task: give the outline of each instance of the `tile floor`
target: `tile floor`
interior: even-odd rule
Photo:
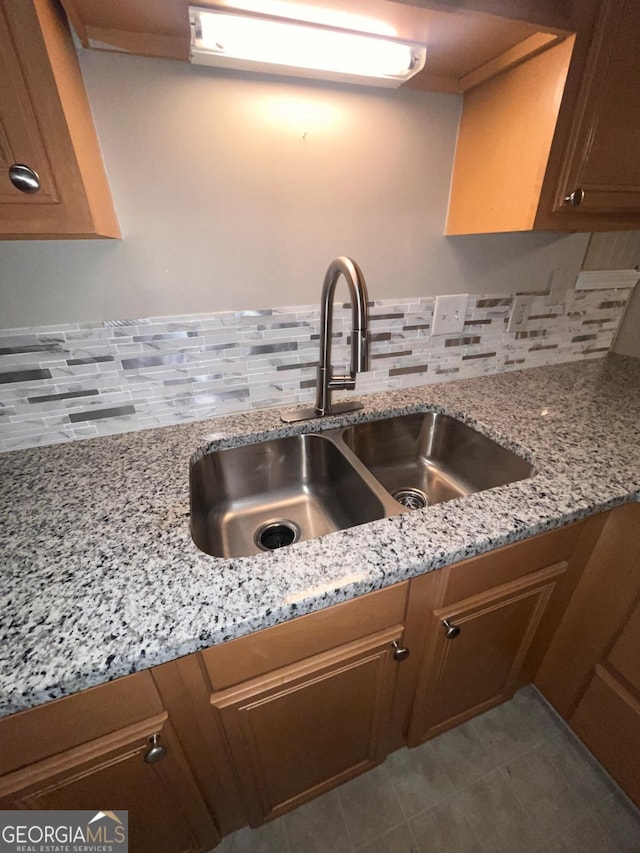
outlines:
[[[509,702],[417,748],[395,752],[382,765],[257,830],[242,829],[226,838],[214,853],[426,853],[640,853],[640,813],[627,803],[601,768],[569,732],[532,687],[526,687]]]

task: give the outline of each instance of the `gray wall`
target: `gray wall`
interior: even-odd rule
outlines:
[[[578,272],[587,245],[588,235],[524,234],[445,238],[443,234],[461,101],[457,96],[327,85],[224,75],[185,64],[80,50],[81,62],[124,240],[120,241],[33,241],[0,243],[0,328],[46,324],[317,303],[325,267],[336,254],[351,254],[364,269],[372,299],[443,293],[508,291],[546,288],[554,266]]]

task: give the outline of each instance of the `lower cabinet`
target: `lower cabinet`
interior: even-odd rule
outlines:
[[[148,674],[144,673],[85,692],[1,721],[0,737],[3,747],[0,766],[2,770],[16,762],[20,740],[30,742],[33,761],[0,777],[0,809],[48,810],[52,809],[128,811],[129,850],[145,853],[203,853],[219,842],[219,835],[200,795],[175,733]],[[109,711],[112,725],[148,712],[157,712],[109,732]],[[128,703],[115,711],[114,702]]]
[[[640,807],[640,697],[640,693],[632,689],[607,668],[597,664],[594,675],[584,696],[568,722],[577,735],[635,803]],[[636,655],[640,646],[640,635],[636,641]]]
[[[231,765],[237,775],[248,821],[254,827],[291,809],[382,762],[390,750],[392,710],[399,673],[408,654],[403,645],[405,611],[409,584],[404,583],[261,632],[203,653],[211,718],[210,725],[220,731],[229,753]],[[254,642],[263,639],[259,655]]]
[[[637,651],[640,641],[640,578],[629,560],[640,539],[630,545],[629,520],[638,526],[640,507],[620,509],[448,567],[46,705],[0,720],[0,809],[128,809],[132,850],[153,853],[204,853],[237,828],[266,822],[382,762],[388,753],[404,745],[414,746],[509,698],[521,685],[534,681],[633,797],[637,797],[638,750],[627,748],[640,739],[640,675]],[[613,590],[606,576],[613,574],[622,585]],[[620,604],[621,588],[630,599]]]
[[[508,699],[517,688],[522,663],[534,640],[536,633],[559,578],[566,572],[567,562],[561,562],[549,567],[432,611],[429,616],[428,659],[418,691],[411,728],[411,741],[416,743],[438,734]]]
[[[220,717],[246,797],[251,821],[255,825],[280,814],[375,766],[387,756],[387,731],[398,664],[393,659],[393,642],[402,639],[402,625],[272,673],[210,697],[212,707]]]
[[[412,595],[418,595],[421,587],[431,584],[430,595],[422,593],[429,605],[423,614],[425,629],[424,651],[408,732],[408,745],[417,745],[510,698],[519,687],[531,681],[558,625],[601,525],[600,521],[594,519],[531,538],[448,567],[434,575],[425,575],[412,582]]]
[[[616,780],[635,803],[640,806],[640,576],[638,569],[640,557],[640,504],[629,504],[614,510],[609,514],[599,539],[587,563],[578,587],[535,680],[536,685],[566,720],[581,740]]]

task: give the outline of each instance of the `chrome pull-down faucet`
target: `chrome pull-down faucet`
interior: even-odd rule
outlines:
[[[281,419],[286,422],[292,422],[358,410],[364,406],[358,401],[350,401],[333,404],[332,399],[332,390],[351,390],[355,389],[355,374],[368,370],[368,319],[367,292],[364,277],[359,267],[352,259],[343,256],[335,259],[328,267],[323,284],[321,300],[320,360],[317,372],[316,405],[312,407],[282,412]],[[333,316],[333,304],[335,289],[342,274],[349,288],[352,308],[350,370],[348,375],[333,375],[331,363],[331,351]]]

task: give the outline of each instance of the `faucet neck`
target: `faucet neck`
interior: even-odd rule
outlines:
[[[334,260],[327,270],[323,284],[321,301],[320,358],[318,373],[316,411],[322,415],[331,413],[331,391],[337,388],[353,389],[355,385],[355,374],[366,370],[368,366],[368,336],[367,293],[364,277],[358,266],[352,259],[342,256]],[[341,274],[343,275],[349,288],[352,308],[350,376],[332,376],[331,359],[334,293]]]

